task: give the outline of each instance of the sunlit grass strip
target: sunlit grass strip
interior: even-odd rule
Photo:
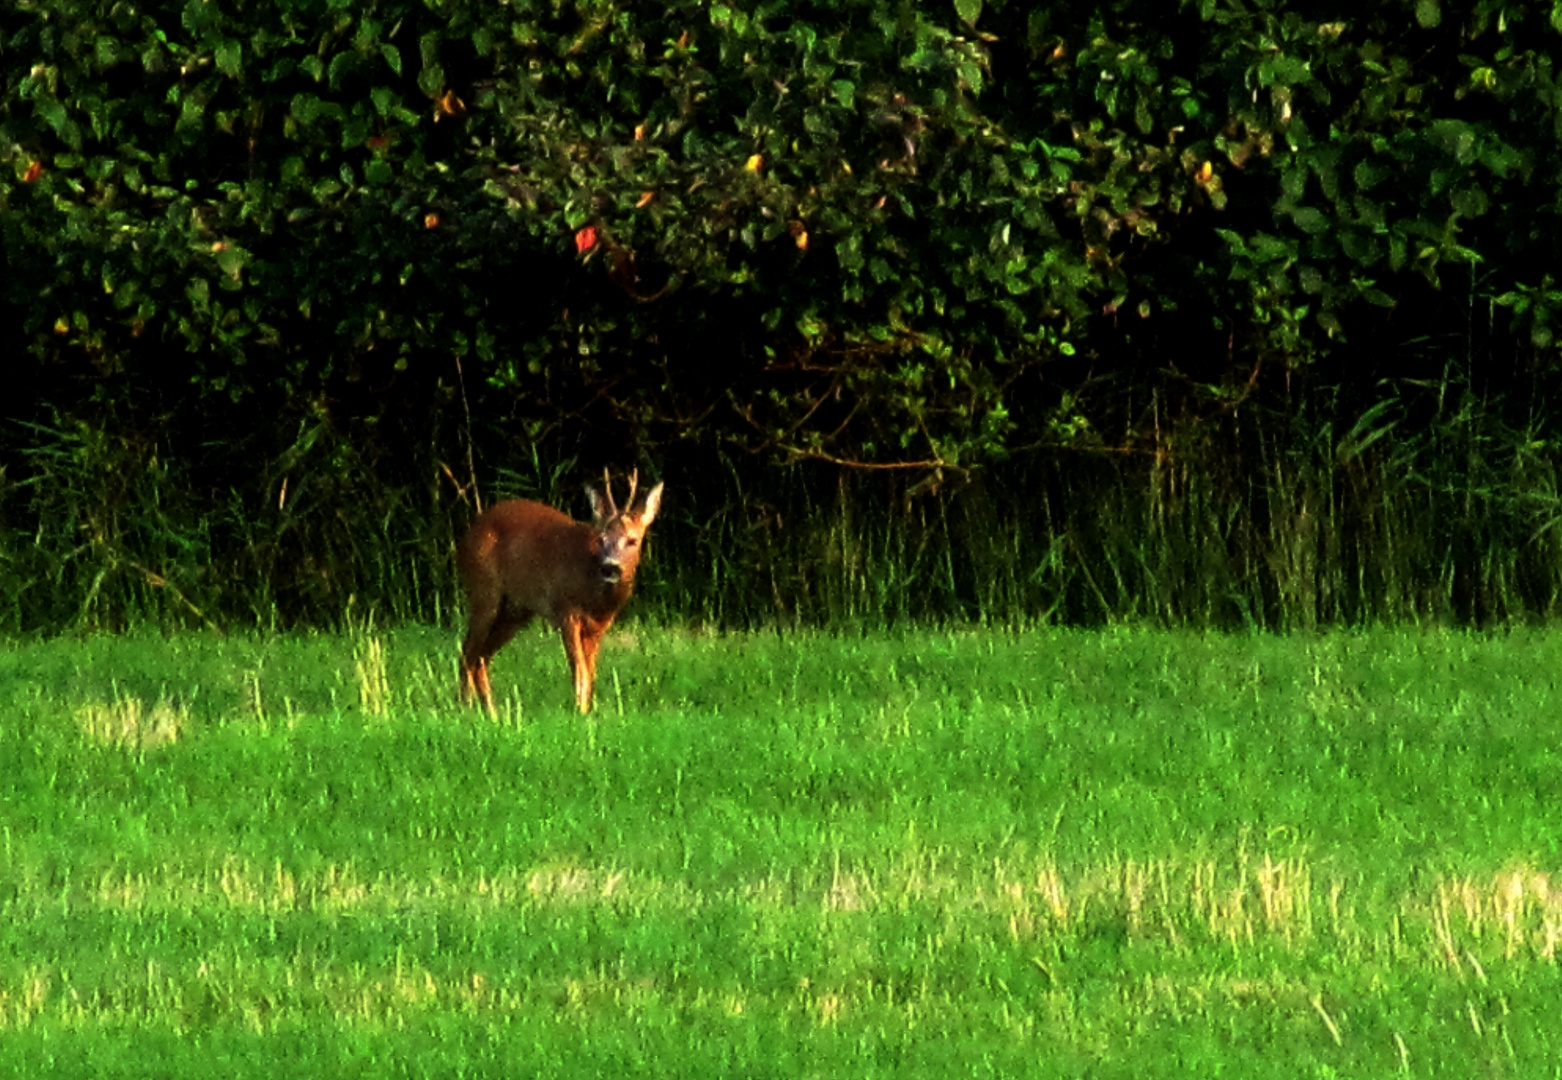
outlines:
[[[1402,981],[1428,977],[1453,985],[1538,963],[1553,965],[1562,928],[1562,895],[1548,872],[1522,864],[1484,878],[1445,876],[1426,886],[1363,892],[1337,879],[1319,886],[1308,863],[1264,854],[1234,865],[1179,859],[1103,862],[1066,875],[1050,862],[994,862],[986,872],[956,871],[924,858],[908,869],[873,873],[828,866],[808,874],[760,878],[717,893],[603,866],[559,862],[487,875],[365,879],[341,865],[306,874],[231,858],[196,875],[173,867],[142,874],[107,874],[69,895],[25,886],[6,904],[8,920],[54,919],[65,907],[117,913],[131,926],[165,913],[232,917],[228,931],[186,960],[117,955],[91,988],[77,986],[67,964],[38,961],[0,976],[0,1031],[47,1022],[75,1028],[232,1022],[260,1032],[304,1020],[396,1027],[419,1015],[455,1013],[490,1018],[541,1012],[569,1024],[660,1009],[730,1018],[759,1013],[788,1024],[827,1026],[867,1010],[902,1023],[937,1022],[970,1012],[1008,1016],[1015,1003],[1004,993],[962,997],[928,976],[886,981],[875,958],[892,940],[896,917],[911,913],[929,928],[917,966],[933,971],[945,950],[966,947],[1028,963],[1044,975],[1048,990],[1030,999],[1028,1024],[1068,1025],[1079,977],[1058,967],[1058,944],[1078,946],[1121,930],[1124,948],[1143,950],[1134,971],[1098,972],[1135,1014],[1174,1015],[1192,1008],[1264,1006],[1317,1017],[1341,1039],[1325,993],[1333,959],[1375,972],[1385,994]],[[696,969],[679,973],[602,960],[542,973],[509,969],[456,947],[427,957],[397,946],[392,962],[343,961],[332,955],[329,929],[308,934],[290,954],[252,953],[244,921],[446,914],[501,928],[510,916],[543,913],[555,925],[591,924],[605,908],[619,916],[614,926],[668,925],[669,932],[717,909],[740,913],[755,942],[782,934],[827,940],[833,959],[819,967],[789,966],[783,985],[761,989]]]
[[[1065,875],[1052,861],[994,860],[986,871],[915,857],[883,870],[818,867],[802,872],[756,878],[726,890],[698,890],[678,880],[565,861],[476,875],[365,878],[349,865],[295,873],[279,860],[267,867],[234,856],[201,873],[173,866],[148,872],[110,872],[67,893],[21,884],[7,904],[9,918],[48,918],[54,909],[91,909],[128,914],[395,915],[412,912],[451,914],[480,920],[510,911],[560,911],[605,908],[650,918],[721,906],[829,920],[857,918],[865,928],[881,916],[907,912],[935,915],[965,933],[1028,942],[1098,933],[1104,925],[1118,928],[1128,943],[1149,944],[1178,951],[1275,947],[1301,955],[1315,951],[1387,954],[1390,959],[1427,956],[1458,969],[1472,957],[1555,962],[1562,937],[1562,893],[1550,873],[1523,863],[1485,877],[1438,877],[1425,886],[1359,885],[1332,878],[1319,888],[1308,862],[1265,854],[1230,864],[1181,859],[1107,861]]]

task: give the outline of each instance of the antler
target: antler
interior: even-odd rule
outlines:
[[[612,494],[610,473],[607,467],[604,467],[604,481],[603,490],[604,496],[610,511],[607,519],[617,517],[619,512],[617,508]]]
[[[610,512],[607,516],[609,520],[619,516],[620,512],[613,497],[611,488],[612,483],[609,469],[605,467],[603,489],[604,497]],[[629,479],[629,495],[626,501],[626,512],[633,511],[637,491],[638,479],[638,468],[631,471]]]

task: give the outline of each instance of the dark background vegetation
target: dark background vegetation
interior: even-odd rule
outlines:
[[[584,511],[578,485],[608,466],[665,479],[669,493],[637,607],[712,624],[970,619],[1282,628],[1400,620],[1476,625],[1550,618],[1562,601],[1562,409],[1557,360],[1562,4],[1369,0],[1343,6],[1238,0],[632,3],[621,0],[14,0],[0,9],[0,341],[10,390],[0,397],[0,627],[11,632],[132,625],[334,625],[348,619],[452,619],[452,539],[484,501],[527,494]]]

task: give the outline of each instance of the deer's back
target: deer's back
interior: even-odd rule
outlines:
[[[476,519],[458,548],[458,568],[464,589],[470,598],[498,593],[508,608],[536,613],[556,623],[570,611],[595,611],[612,602],[614,590],[604,586],[595,562],[593,527],[573,520],[554,508],[527,499],[496,503]]]

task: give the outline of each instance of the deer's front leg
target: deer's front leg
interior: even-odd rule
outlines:
[[[589,632],[582,624],[582,620],[579,616],[566,619],[561,627],[561,635],[569,665],[578,708],[582,714],[590,711],[594,667],[595,641],[590,641],[590,654],[587,653]]]
[[[582,714],[588,713],[592,708],[595,678],[599,645],[610,623],[594,624],[587,622],[581,629],[581,662],[583,670],[583,678],[579,673],[576,680],[577,706]]]

